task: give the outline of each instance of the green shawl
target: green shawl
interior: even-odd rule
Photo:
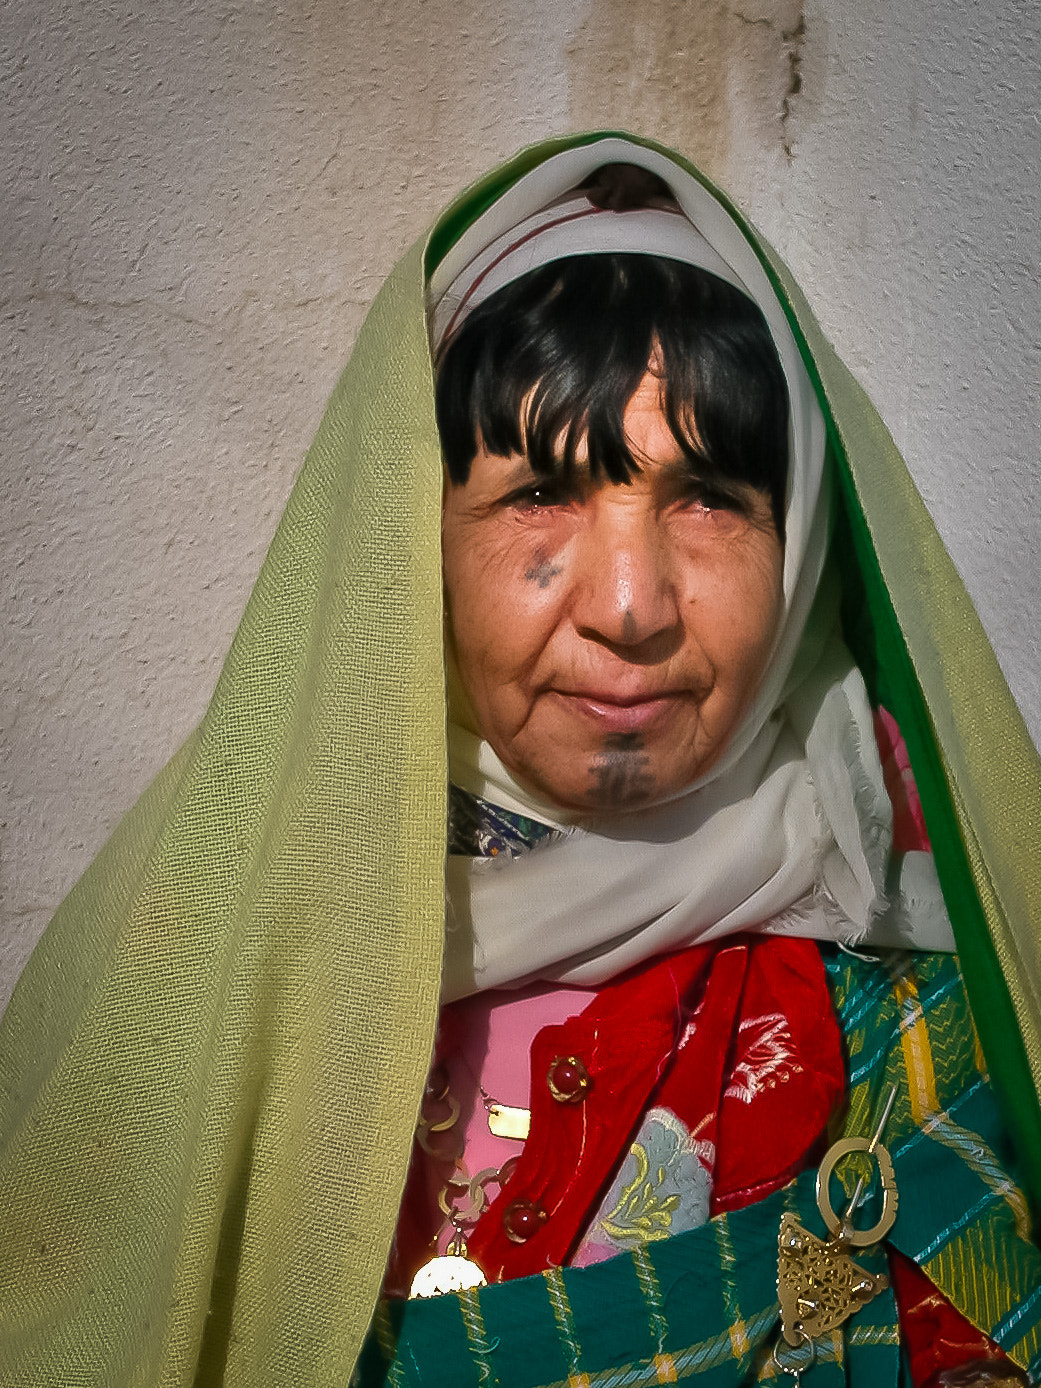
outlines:
[[[464,194],[391,274],[371,310],[299,477],[203,721],[126,819],[58,912],[17,989],[0,1030],[0,1383],[342,1388],[371,1318],[392,1233],[436,1020],[442,929],[446,769],[439,528],[441,478],[423,300],[424,271],[503,188],[553,152],[600,138],[590,134],[531,148]],[[1041,871],[1033,845],[1041,820],[1040,765],[971,606],[884,425],[830,349],[783,265],[748,229],[789,313],[824,408],[844,502],[837,548],[846,565],[847,631],[874,693],[894,711],[909,744],[986,1054],[1036,1198],[1041,1194],[1041,945],[1031,923],[1041,917]]]

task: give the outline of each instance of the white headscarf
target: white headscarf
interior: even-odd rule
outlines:
[[[701,778],[665,803],[609,818],[578,817],[551,805],[518,783],[477,730],[463,725],[465,703],[454,671],[450,673],[450,775],[462,789],[567,832],[516,860],[449,858],[444,998],[541,979],[597,984],[657,953],[749,930],[841,941],[952,950],[953,940],[930,854],[912,853],[891,865],[892,813],[883,783],[865,684],[838,634],[838,586],[826,567],[830,505],[823,416],[787,320],[760,261],[736,222],[699,182],[663,155],[622,139],[610,138],[553,157],[511,187],[454,245],[430,279],[431,336],[438,345],[479,302],[532,268],[569,255],[621,251],[662,255],[706,268],[747,294],[763,312],[782,365],[790,396],[790,457],[783,579],[784,608],[771,658],[755,698],[721,759]],[[575,190],[595,170],[608,163],[636,164],[665,180],[681,210],[604,211]]]

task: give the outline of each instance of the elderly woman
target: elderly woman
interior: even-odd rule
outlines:
[[[994,831],[1038,819],[1038,771],[976,626],[884,430],[832,357],[770,252],[675,155],[615,136],[535,149],[469,192],[389,280],[370,316],[292,497],[207,716],[63,906],[11,1005],[4,1031],[0,1379],[14,1383],[341,1385],[356,1364],[363,1384],[746,1383],[785,1372],[813,1383],[1019,1382],[1041,1363],[1041,1266],[1015,1175],[1038,1170],[1037,991],[1027,923],[1038,883]],[[944,688],[944,650],[976,654],[979,692]],[[974,745],[984,712],[1016,768],[1005,781]],[[978,1043],[928,842],[932,838],[984,1045]],[[424,254],[435,365],[437,430],[422,302]],[[894,560],[894,526],[931,588]]]

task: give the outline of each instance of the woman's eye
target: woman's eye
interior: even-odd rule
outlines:
[[[568,504],[572,497],[564,486],[551,482],[543,482],[519,489],[505,498],[504,504],[511,509],[523,511],[534,511],[543,510]]]
[[[703,512],[734,511],[739,509],[734,498],[726,496],[721,492],[699,486],[689,490],[684,497],[682,503],[687,510],[695,512]]]
[[[727,519],[748,518],[755,513],[761,495],[744,484],[735,484],[732,488],[719,485],[698,477],[691,477],[686,480],[678,499],[682,509],[694,514],[713,515],[720,521]]]

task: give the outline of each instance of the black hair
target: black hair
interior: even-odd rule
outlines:
[[[453,483],[465,483],[480,445],[495,455],[525,454],[535,474],[548,477],[573,470],[579,446],[585,444],[590,473],[623,484],[640,468],[625,440],[623,413],[649,366],[662,377],[662,406],[670,429],[696,474],[714,491],[739,503],[736,485],[747,484],[769,497],[776,531],[783,540],[788,467],[788,392],[777,353],[761,310],[742,292],[706,270],[663,257],[631,253],[596,253],[563,258],[531,271],[491,295],[469,315],[439,353],[437,363],[437,416],[447,473]]]

